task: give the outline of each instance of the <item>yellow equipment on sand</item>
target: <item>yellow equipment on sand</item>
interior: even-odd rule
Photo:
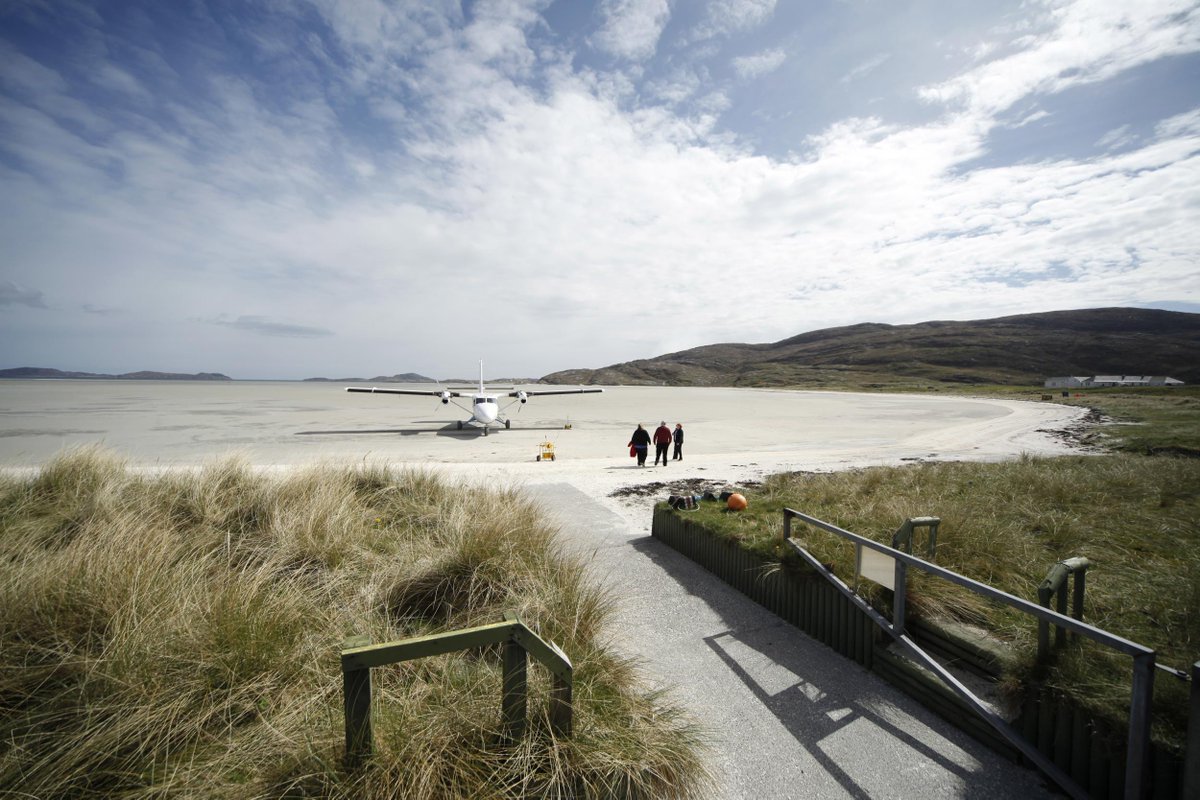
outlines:
[[[555,459],[554,444],[547,440],[540,445],[539,452],[536,458],[536,461],[541,461],[545,460],[554,461]]]

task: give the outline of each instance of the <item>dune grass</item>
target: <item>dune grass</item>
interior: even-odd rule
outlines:
[[[613,602],[561,548],[536,506],[514,491],[468,491],[421,472],[393,472],[384,466],[320,467],[269,478],[232,459],[211,464],[196,473],[139,474],[111,453],[88,448],[61,456],[28,479],[0,479],[0,794],[40,797],[342,797],[347,798],[694,797],[707,789],[702,733],[669,699],[642,687],[633,664],[606,648],[603,637]],[[376,755],[364,769],[349,774],[341,767],[343,731],[339,646],[349,635],[368,634],[375,643],[497,621],[511,609],[539,634],[560,644],[575,663],[573,738],[554,739],[547,718],[549,680],[540,666],[529,667],[530,734],[515,744],[503,744],[500,735],[500,662],[496,648],[426,659],[374,670]]]
[[[1004,463],[932,463],[821,474],[793,473],[772,476],[762,486],[746,490],[751,509],[735,514],[716,504],[705,504],[691,518],[748,549],[773,558],[789,558],[780,545],[783,506],[791,507],[886,544],[905,518],[928,515],[941,518],[936,563],[1035,602],[1037,587],[1057,560],[1084,555],[1092,563],[1086,579],[1085,621],[1157,650],[1158,663],[1187,670],[1200,654],[1200,459],[1119,454],[1104,457],[1024,458]],[[912,613],[981,626],[1011,644],[1006,688],[1016,694],[1035,673],[1036,621],[939,579],[913,574],[908,603]],[[1131,661],[1085,639],[1062,654],[1053,668],[1038,678],[1098,712],[1120,722],[1125,717],[1129,701]],[[1187,685],[1159,672],[1155,692],[1156,738],[1177,745],[1186,729]],[[853,573],[853,548],[835,536],[798,524],[793,532],[820,559],[845,578]]]
[[[1179,387],[1144,387],[1097,389],[1077,392],[1056,402],[1094,409],[1116,422],[1098,429],[1106,445],[1121,451],[1146,454],[1175,454],[1195,457],[1200,455],[1200,386],[1183,386]]]

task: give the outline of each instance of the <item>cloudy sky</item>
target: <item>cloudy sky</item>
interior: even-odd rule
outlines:
[[[1118,305],[1200,311],[1200,3],[1183,0],[528,0],[111,0],[3,0],[0,4],[0,367],[37,366],[90,371],[220,371],[237,378],[342,377],[413,371],[435,376],[468,375],[483,358],[489,375],[534,376],[571,367],[595,367],[721,341],[765,342],[820,328],[868,321],[900,323]]]

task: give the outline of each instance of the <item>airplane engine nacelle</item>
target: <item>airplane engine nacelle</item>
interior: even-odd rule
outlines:
[[[451,395],[448,391],[443,391],[440,395],[441,402],[444,404],[449,404]]]
[[[528,396],[525,392],[521,391],[517,393],[520,403],[524,404],[528,401]]]

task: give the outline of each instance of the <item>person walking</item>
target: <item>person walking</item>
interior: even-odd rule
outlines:
[[[681,423],[676,423],[673,435],[674,447],[673,460],[682,460],[682,449],[684,438],[684,432]]]
[[[637,457],[637,466],[644,467],[649,445],[651,441],[650,434],[645,430],[643,426],[639,423],[631,438],[628,446],[634,449]]]
[[[668,448],[672,440],[672,435],[670,430],[666,425],[665,421],[662,421],[654,433],[653,440],[656,447],[656,460],[654,463],[657,467],[660,457],[664,468],[667,464],[667,458]]]

